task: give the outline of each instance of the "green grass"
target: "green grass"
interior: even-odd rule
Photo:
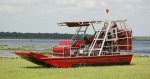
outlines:
[[[97,66],[95,67],[91,66],[85,67],[67,68],[48,68],[36,65],[29,62],[23,59],[7,59],[9,58],[0,59],[0,79],[149,79],[150,77],[150,58],[146,57],[134,57],[132,61],[131,65],[127,65],[109,66]]]

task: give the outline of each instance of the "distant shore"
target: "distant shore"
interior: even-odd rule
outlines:
[[[133,36],[133,40],[138,41],[150,41],[150,36]]]
[[[72,39],[70,38],[74,35],[73,34],[63,33],[27,33],[13,32],[0,32],[0,39]],[[150,41],[150,36],[133,36],[133,40],[138,41]]]

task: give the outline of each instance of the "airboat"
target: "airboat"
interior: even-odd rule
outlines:
[[[132,59],[133,54],[131,53],[132,51],[132,30],[127,24],[127,20],[101,20],[99,21],[90,21],[70,22],[66,22],[58,23],[59,26],[64,26],[77,28],[74,35],[73,35],[72,39],[68,40],[61,40],[59,41],[59,45],[57,46],[52,47],[52,55],[48,56],[40,54],[40,53],[29,51],[17,51],[15,54],[19,55],[22,58],[39,65],[46,66],[54,67],[65,68],[77,66],[91,66],[110,65],[129,65]],[[90,29],[91,32],[93,29],[93,34],[88,34],[86,31]]]

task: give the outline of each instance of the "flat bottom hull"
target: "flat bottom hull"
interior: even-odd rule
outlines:
[[[56,67],[61,67],[63,68],[75,66],[92,66],[107,65],[126,65],[130,64],[132,58],[132,54],[128,55],[122,55],[106,56],[101,56],[85,57],[73,57],[57,58],[43,58],[42,60],[46,63],[52,65]]]
[[[40,54],[32,53],[18,53],[20,52],[16,53],[16,54],[29,61],[39,65],[48,66],[58,67],[63,68],[67,68],[77,66],[92,66],[107,65],[119,65],[130,64],[133,55],[132,54],[124,55],[116,55],[102,56],[98,56],[82,57],[56,57],[48,56],[44,56]]]

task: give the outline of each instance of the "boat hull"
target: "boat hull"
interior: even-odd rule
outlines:
[[[46,66],[50,66],[50,65],[43,62],[40,58],[45,58],[46,57],[47,58],[49,56],[46,56],[32,52],[18,52],[14,53],[16,54],[22,58],[28,61],[38,65]]]
[[[36,64],[46,66],[50,66],[62,68],[67,68],[77,66],[92,66],[107,65],[126,65],[130,64],[133,55],[132,54],[124,55],[117,55],[101,56],[96,56],[84,57],[86,56],[82,57],[60,57],[46,56],[39,54],[31,52],[24,52],[24,53],[19,52],[17,53],[16,54],[29,61]]]
[[[128,55],[123,55],[107,56],[101,56],[85,57],[73,57],[57,58],[42,58],[43,61],[48,64],[52,65],[56,67],[60,67],[65,68],[75,66],[90,66],[88,65],[92,66],[107,65],[126,65],[130,64],[132,58],[132,54]]]

